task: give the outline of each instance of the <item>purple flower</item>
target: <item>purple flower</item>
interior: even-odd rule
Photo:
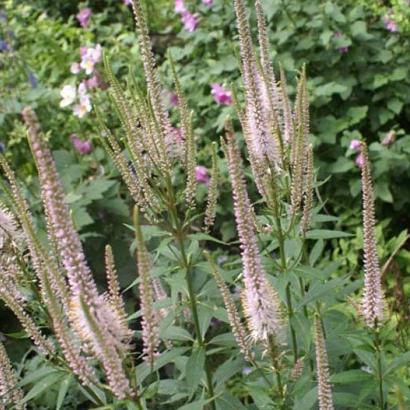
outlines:
[[[169,92],[169,102],[171,106],[176,107],[177,107],[179,103],[177,94],[173,92]]]
[[[28,80],[32,88],[36,88],[38,85],[38,80],[33,72],[29,71],[28,76]]]
[[[0,39],[0,52],[6,52],[10,50],[9,44],[5,41]]]
[[[181,14],[187,12],[187,10],[186,8],[183,0],[175,0],[175,9],[174,9],[176,13]]]
[[[202,0],[202,3],[206,6],[211,7],[213,4],[213,0]]]
[[[387,147],[391,145],[395,142],[396,138],[396,134],[394,130],[392,130],[388,132],[382,141],[382,145],[387,146]]]
[[[184,25],[184,28],[189,32],[194,32],[196,29],[199,23],[198,17],[188,11],[186,11],[182,13],[182,21]]]
[[[356,165],[361,169],[363,168],[364,162],[364,157],[362,153],[358,154],[355,160]]]
[[[346,46],[342,47],[340,47],[336,50],[338,50],[340,54],[344,54],[348,52],[348,47]]]
[[[75,134],[71,134],[70,139],[72,143],[75,150],[82,155],[84,155],[89,154],[92,150],[92,145],[91,141],[87,140],[87,141],[82,140]]]
[[[231,105],[233,101],[232,99],[232,95],[230,91],[225,89],[222,85],[217,83],[213,83],[212,85],[211,83],[211,94],[214,98],[217,103],[223,105]]]
[[[206,167],[202,166],[197,166],[195,169],[195,177],[197,182],[203,183],[207,185],[209,183],[210,177],[208,174],[208,171]]]
[[[80,10],[76,17],[79,22],[81,26],[81,27],[85,28],[88,26],[89,22],[89,20],[92,14],[92,10],[89,8],[85,8]]]
[[[128,6],[131,5],[132,5],[132,0],[123,0],[123,3]]]
[[[357,139],[353,139],[350,143],[349,148],[354,151],[356,152],[360,152],[362,143],[361,142],[361,141]]]
[[[396,22],[391,18],[391,14],[389,15],[387,15],[383,18],[385,27],[387,30],[393,33],[398,31],[398,28]]]

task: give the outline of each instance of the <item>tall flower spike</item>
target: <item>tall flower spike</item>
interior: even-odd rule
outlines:
[[[142,8],[141,0],[133,0],[132,5],[138,33],[138,38],[139,44],[149,96],[158,127],[158,137],[157,144],[161,152],[161,166],[165,174],[169,174],[170,170],[170,162],[167,153],[165,141],[172,131],[172,127],[166,110],[165,109],[161,93],[161,88],[151,47],[148,29]]]
[[[24,232],[24,238],[29,249],[32,263],[40,284],[42,296],[52,321],[54,332],[63,352],[68,365],[84,384],[90,384],[90,381],[94,381],[93,371],[84,356],[81,355],[80,343],[68,326],[65,315],[68,311],[68,293],[64,279],[58,269],[54,262],[40,244],[38,240],[27,204],[21,193],[13,172],[9,167],[7,163],[0,158],[1,164],[10,182],[11,190],[9,193],[10,198],[17,213],[16,216]]]
[[[250,152],[250,160],[261,163],[252,165],[253,170],[256,171],[269,165],[274,166],[278,166],[278,147],[274,135],[271,134],[272,129],[269,125],[269,107],[268,88],[265,83],[263,77],[258,71],[249,24],[246,13],[246,9],[243,0],[235,0],[234,4],[239,35],[241,60],[242,62],[242,73],[245,95],[245,109],[246,125],[244,128],[244,132],[247,145]]]
[[[314,322],[315,336],[316,364],[317,380],[318,384],[318,388],[319,410],[334,410],[332,395],[332,391],[330,383],[330,378],[328,361],[326,347],[322,329],[321,324],[319,317],[315,316]]]
[[[218,183],[219,175],[218,170],[217,151],[217,146],[214,141],[212,144],[212,163],[211,176],[208,187],[208,191],[207,206],[206,206],[204,223],[205,227],[205,230],[207,233],[214,223],[216,215],[216,210],[218,194]]]
[[[294,131],[293,140],[291,146],[291,161],[292,169],[291,196],[292,216],[296,215],[300,208],[302,199],[304,182],[303,179],[304,170],[306,165],[306,155],[305,155],[309,130],[308,115],[308,101],[305,69],[304,67],[299,79],[297,87],[297,93],[295,105],[294,126]]]
[[[44,337],[40,330],[32,319],[28,314],[25,309],[26,304],[25,299],[18,289],[16,285],[11,279],[17,275],[15,266],[11,264],[8,266],[0,265],[0,297],[15,315],[20,322],[26,332],[43,354],[53,355],[55,349],[52,343]]]
[[[220,291],[223,297],[224,302],[232,332],[239,347],[242,353],[247,361],[252,361],[253,359],[250,345],[248,336],[242,324],[236,307],[229,290],[222,277],[220,273],[212,260],[211,256],[206,252],[206,256],[211,266],[213,275]]]
[[[304,182],[304,195],[303,212],[300,227],[301,234],[304,236],[309,228],[311,220],[311,216],[313,203],[313,184],[314,180],[313,163],[313,148],[310,143],[307,154],[305,175]]]
[[[170,57],[171,66],[174,78],[174,82],[177,96],[182,135],[186,138],[185,145],[185,152],[184,165],[186,173],[186,183],[185,196],[187,205],[191,208],[195,206],[196,178],[195,179],[196,155],[196,150],[195,141],[192,124],[192,116],[189,112],[187,103],[180,84],[172,58]]]
[[[4,403],[11,408],[18,410],[22,410],[26,408],[26,405],[21,403],[23,399],[23,392],[18,385],[17,377],[10,361],[7,355],[7,353],[2,343],[0,341],[0,409],[5,409],[1,403]]]
[[[260,341],[266,342],[270,337],[281,339],[283,327],[283,316],[278,294],[269,282],[260,257],[254,225],[252,219],[252,213],[250,201],[247,193],[242,166],[242,161],[234,139],[234,134],[229,123],[227,127],[225,152],[227,157],[230,177],[233,193],[235,217],[241,246],[244,284],[243,303],[248,325],[251,331],[252,337],[255,342]]]
[[[384,318],[384,294],[382,288],[382,278],[377,251],[377,247],[375,233],[375,220],[374,197],[370,165],[367,146],[364,142],[362,142],[361,151],[363,157],[362,178],[363,226],[364,264],[365,279],[364,277],[364,289],[362,299],[362,313],[366,324],[370,327],[376,327],[381,324]]]
[[[108,382],[115,396],[122,399],[132,394],[128,380],[123,370],[121,358],[127,347],[124,341],[129,338],[128,329],[121,325],[119,318],[106,299],[98,294],[97,287],[87,264],[80,239],[74,228],[69,211],[64,201],[64,192],[50,151],[42,139],[36,117],[33,111],[28,107],[23,110],[23,117],[28,127],[28,135],[32,151],[37,164],[44,207],[46,212],[48,232],[55,244],[63,265],[67,273],[71,291],[71,296],[68,314],[71,325],[88,349],[103,365]]]
[[[263,80],[266,86],[266,90],[269,107],[269,122],[272,134],[275,138],[278,149],[280,151],[281,161],[283,164],[284,158],[283,159],[284,154],[283,139],[281,133],[279,121],[280,108],[281,104],[280,94],[278,89],[269,51],[269,43],[265,18],[262,4],[260,0],[256,0],[255,5],[258,29],[258,39],[260,51],[260,62]]]
[[[107,277],[109,301],[112,307],[116,312],[122,323],[126,326],[127,322],[127,316],[125,310],[123,298],[121,297],[120,288],[118,280],[118,276],[117,271],[115,267],[114,258],[111,246],[107,245],[105,249],[105,259],[106,277]]]
[[[137,208],[134,209],[134,223],[136,231],[137,253],[137,262],[138,274],[140,277],[140,283],[139,287],[142,318],[142,333],[144,358],[152,365],[156,354],[159,342],[159,332],[157,320],[153,303],[153,289],[150,271],[151,271],[150,257],[145,245],[140,225],[139,217]]]

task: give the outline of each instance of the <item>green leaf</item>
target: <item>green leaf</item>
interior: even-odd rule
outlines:
[[[334,383],[340,384],[353,383],[367,380],[373,378],[373,376],[361,370],[355,370],[357,369],[353,370],[350,370],[339,373],[331,376],[331,382]]]
[[[183,355],[187,351],[189,350],[189,347],[179,347],[167,352],[163,353],[155,359],[152,371],[156,371],[158,370],[167,364],[173,362],[177,358]],[[142,383],[147,376],[151,374],[151,368],[149,364],[145,363],[140,363],[136,368],[135,372],[138,383]]]
[[[330,82],[315,88],[314,92],[318,97],[323,96],[330,96],[333,94],[340,94],[346,91],[347,89],[346,85],[339,84],[335,82]]]
[[[223,384],[229,379],[237,373],[242,371],[244,365],[244,361],[240,355],[235,359],[231,357],[224,363],[218,367],[213,376],[214,381],[218,385]]]
[[[308,292],[302,299],[299,303],[296,308],[297,310],[305,305],[314,301],[318,299],[322,296],[329,293],[329,291],[341,286],[348,281],[348,278],[337,278],[329,281],[323,284],[315,283]]]
[[[56,406],[56,410],[60,410],[64,402],[64,400],[68,391],[68,389],[73,379],[73,374],[68,374],[61,383],[57,398]]]
[[[204,407],[211,399],[206,400],[203,399],[190,403],[178,408],[178,410],[203,410]]]
[[[354,107],[350,107],[347,112],[346,114],[348,117],[350,121],[349,121],[351,126],[357,123],[366,117],[368,110],[368,106],[358,106]]]
[[[33,383],[42,378],[53,373],[59,373],[59,370],[49,367],[43,367],[41,368],[36,370],[32,372],[30,372],[19,382],[19,386],[24,386],[28,384]]]
[[[204,240],[213,242],[218,243],[223,245],[227,245],[229,244],[225,242],[211,236],[211,235],[204,233],[199,232],[197,233],[196,233],[188,235],[188,238],[192,240],[196,240],[199,241]]]
[[[400,355],[393,360],[387,367],[383,375],[387,375],[393,371],[403,366],[406,366],[410,361],[410,352],[405,352]]]
[[[188,331],[181,327],[174,326],[170,326],[163,332],[163,337],[167,339],[185,341],[193,341],[193,337],[191,335]]]
[[[190,397],[192,397],[196,390],[201,380],[201,378],[204,372],[205,358],[205,352],[203,348],[197,348],[193,350],[193,351],[186,364],[186,368],[185,373],[186,377],[186,381]]]
[[[346,232],[329,230],[321,229],[317,229],[315,230],[311,230],[307,232],[306,237],[308,239],[333,239],[338,238],[349,237],[354,236],[351,234]]]
[[[51,374],[41,380],[36,382],[32,389],[28,392],[26,396],[23,398],[22,403],[25,403],[34,398],[38,396],[48,388],[58,382],[65,374],[66,373],[59,372],[56,374]]]

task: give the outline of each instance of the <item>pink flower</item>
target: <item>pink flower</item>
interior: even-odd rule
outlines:
[[[206,167],[202,166],[197,166],[195,169],[195,175],[196,181],[201,183],[208,184],[210,179],[210,176],[208,175],[208,171]]]
[[[80,63],[76,62],[75,62],[71,64],[70,68],[70,72],[73,74],[79,74],[81,70],[81,68]]]
[[[173,92],[170,92],[169,95],[169,102],[171,106],[176,107],[177,107],[179,103],[177,94]]]
[[[354,151],[356,152],[360,152],[361,148],[361,141],[357,139],[353,139],[350,143],[349,148]]]
[[[90,48],[81,47],[80,51],[81,57],[81,61],[80,65],[82,69],[84,69],[86,74],[89,75],[94,71],[95,65],[96,64],[101,61],[102,55],[102,47],[98,44],[97,43],[96,47],[88,47]]]
[[[196,29],[199,23],[198,17],[188,11],[186,11],[182,13],[182,21],[184,25],[184,28],[189,32],[194,32]]]
[[[396,134],[394,130],[392,130],[388,132],[382,141],[382,145],[386,146],[390,146],[391,145],[395,142],[396,138]]]
[[[106,83],[103,80],[100,74],[97,72],[90,78],[86,80],[86,85],[87,89],[99,88],[103,90],[107,88],[108,87]]]
[[[214,98],[217,103],[223,105],[231,105],[233,101],[231,92],[225,89],[221,84],[215,83],[211,85],[211,94]]]
[[[175,0],[175,11],[176,13],[181,14],[187,12],[187,10],[186,8],[183,0]]]
[[[75,134],[70,134],[70,139],[72,143],[75,150],[79,153],[83,155],[89,154],[92,150],[92,145],[91,141],[87,140],[86,141],[82,140]]]
[[[132,0],[123,0],[123,3],[128,6],[131,5],[132,5]]]
[[[76,16],[76,17],[79,22],[81,26],[81,27],[85,28],[88,26],[89,22],[89,20],[92,14],[92,10],[89,8],[85,8],[81,10],[80,11]]]
[[[384,20],[384,24],[387,30],[391,32],[397,32],[398,30],[398,28],[396,23],[391,17],[391,13],[390,15],[386,15],[383,20]]]
[[[364,157],[362,153],[358,154],[355,160],[356,165],[361,169],[363,168],[364,162]]]
[[[206,6],[211,7],[213,4],[213,0],[202,0],[202,3]]]

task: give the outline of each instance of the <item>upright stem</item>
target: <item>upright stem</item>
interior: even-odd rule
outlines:
[[[383,380],[382,366],[381,359],[381,343],[379,335],[379,331],[377,327],[376,327],[374,331],[374,342],[377,358],[377,367],[378,365],[377,373],[378,375],[379,393],[380,409],[383,410],[385,409],[384,401]]]
[[[196,336],[199,347],[206,351],[206,346],[203,338],[201,332],[200,326],[197,306],[197,302],[193,286],[192,273],[190,268],[188,259],[185,251],[184,240],[182,235],[180,231],[175,235],[180,249],[182,266],[186,272],[186,278],[192,314],[195,328]],[[214,397],[213,385],[211,371],[209,367],[209,363],[205,354],[205,362],[204,364],[207,382],[207,385],[210,398]],[[210,403],[213,410],[216,410],[215,403],[212,399],[211,403]]]
[[[292,324],[294,313],[292,303],[290,287],[290,282],[287,283],[286,290],[286,300],[290,330],[291,334],[293,354],[294,356],[294,362],[296,363],[298,356],[298,349],[297,344],[296,333],[294,328]],[[275,217],[277,227],[279,247],[281,266],[282,272],[287,272],[287,267],[286,258],[284,246],[284,238],[279,214],[276,214]]]
[[[272,339],[269,342],[269,352],[276,375],[278,390],[281,401],[280,408],[284,408],[285,400],[285,394],[282,382],[281,374],[280,369],[280,363],[278,357],[278,355],[275,343]]]

